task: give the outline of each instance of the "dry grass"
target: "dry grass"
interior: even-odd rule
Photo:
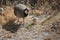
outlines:
[[[13,9],[10,7],[6,7],[6,8],[3,13],[4,15],[1,16],[0,14],[0,24],[4,24],[11,20],[13,20],[15,18]]]

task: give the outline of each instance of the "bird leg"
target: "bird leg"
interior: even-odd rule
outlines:
[[[21,18],[17,17],[15,23],[18,24],[23,24],[24,27],[24,18]]]
[[[19,18],[19,22],[22,24],[24,24],[24,19],[23,18]]]
[[[19,17],[17,17],[15,21],[15,24],[19,24]]]
[[[18,16],[17,23],[18,24],[20,24],[19,19],[19,18]]]

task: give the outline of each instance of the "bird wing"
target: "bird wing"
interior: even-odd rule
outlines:
[[[23,9],[28,8],[26,6],[22,4],[19,4],[15,6],[19,8],[19,9]]]

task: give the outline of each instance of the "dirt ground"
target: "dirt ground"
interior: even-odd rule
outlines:
[[[29,15],[25,18],[25,20],[24,20],[24,24],[17,25],[13,24],[14,21],[13,21],[13,19],[15,19],[16,18],[14,14],[14,10],[11,7],[6,7],[5,11],[3,12],[5,14],[2,16],[2,15],[0,15],[0,40],[60,40],[60,12],[57,12],[56,15],[54,15],[52,16],[52,15],[45,15],[45,14],[43,14],[41,15],[42,12],[40,14],[38,14],[38,16],[36,16],[36,14],[33,15]],[[12,20],[12,21],[11,21]]]

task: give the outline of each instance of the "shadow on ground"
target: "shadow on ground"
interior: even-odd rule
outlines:
[[[4,25],[3,26],[2,28],[6,30],[11,32],[12,33],[18,32],[17,31],[21,25],[14,24],[13,21],[10,21]]]

